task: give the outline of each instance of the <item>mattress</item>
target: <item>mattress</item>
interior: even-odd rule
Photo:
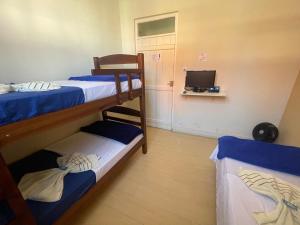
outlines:
[[[98,181],[131,149],[137,143],[142,139],[143,135],[141,134],[134,139],[127,145],[123,144],[119,142],[108,138],[83,132],[79,132],[75,134],[46,148],[48,150],[56,152],[63,155],[66,154],[71,154],[77,152],[81,152],[87,154],[95,154],[101,157],[100,164],[99,168],[94,169],[96,176],[96,181]]]
[[[100,99],[115,95],[117,93],[116,89],[116,85],[115,82],[103,81],[104,82],[98,81],[88,81],[68,80],[65,80],[61,81],[56,81],[54,82],[62,86],[69,87],[77,87],[82,89],[85,97],[85,102],[89,102]],[[132,82],[132,87],[133,89],[137,89],[141,87],[141,81],[138,79],[133,79]],[[122,83],[121,81],[121,88],[122,92],[125,92],[129,90],[128,82],[127,81],[123,81]]]
[[[217,202],[217,225],[257,225],[252,215],[253,212],[270,211],[274,209],[275,205],[274,201],[268,198],[258,194],[252,191],[242,182],[238,176],[239,169],[248,169],[262,172],[272,174],[277,177],[290,183],[300,187],[300,180],[298,176],[288,174],[260,167],[228,158],[220,160],[215,159],[217,148],[210,158],[216,162],[217,176],[216,174]]]

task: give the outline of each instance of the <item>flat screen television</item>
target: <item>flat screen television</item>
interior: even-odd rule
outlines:
[[[216,71],[214,70],[212,71],[187,71],[186,76],[186,80],[185,87],[196,88],[201,88],[206,89],[214,87],[215,83],[215,81]]]

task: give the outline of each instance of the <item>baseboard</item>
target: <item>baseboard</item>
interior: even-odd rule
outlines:
[[[210,138],[215,138],[215,139],[220,137],[229,135],[241,138],[248,139],[253,137],[245,135],[244,134],[238,133],[234,131],[223,132],[217,131],[210,131],[198,129],[193,127],[189,127],[178,125],[173,125],[173,128],[170,123],[166,123],[162,121],[158,120],[151,119],[147,119],[147,126],[164,129],[169,130],[176,132],[188,134],[205,137]]]
[[[147,119],[147,126],[159,128],[169,130],[173,129],[172,128],[170,123],[166,123],[162,121],[158,120],[151,119]]]
[[[174,125],[172,130],[175,132],[183,133],[188,134],[205,137],[210,138],[217,138],[228,135],[237,136],[235,137],[250,139],[248,138],[252,138],[251,137],[241,134],[235,132],[231,132],[225,133],[220,132],[206,131],[199,129],[197,129],[189,127]]]

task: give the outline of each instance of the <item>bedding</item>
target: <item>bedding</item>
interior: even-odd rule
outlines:
[[[62,87],[61,89],[44,92],[28,92],[24,93],[18,92],[12,92],[5,94],[0,95],[0,126],[19,121],[32,118],[40,115],[76,106],[85,102],[85,98],[82,89],[75,87]]]
[[[300,188],[300,181],[299,176],[280,171],[272,167],[272,169],[256,165],[252,164],[252,159],[248,163],[246,157],[242,156],[243,162],[228,155],[228,152],[234,152],[236,155],[240,147],[242,147],[241,153],[244,153],[244,147],[248,152],[244,155],[251,154],[250,159],[257,150],[259,148],[258,152],[264,157],[269,157],[273,162],[276,161],[279,154],[271,154],[267,155],[263,150],[265,150],[265,144],[260,142],[258,143],[253,141],[240,139],[233,142],[238,141],[234,144],[232,149],[230,149],[230,144],[225,148],[227,152],[225,153],[222,145],[224,141],[221,141],[212,154],[210,158],[215,161],[217,172],[216,178],[217,198],[217,224],[220,225],[258,225],[257,224],[253,216],[253,212],[268,212],[273,210],[276,206],[273,200],[265,196],[257,194],[249,189],[242,181],[239,177],[239,172],[242,170],[254,170],[259,172],[266,173],[288,182]],[[295,157],[297,156],[299,149],[280,145],[276,145],[275,149],[284,151],[287,149],[292,149],[296,150]],[[268,144],[267,148],[275,147]],[[249,145],[250,142],[255,142],[253,143]],[[233,140],[229,138],[231,142]],[[299,162],[299,157],[297,161]]]
[[[67,174],[64,179],[64,188],[62,197],[60,201],[51,203],[47,203],[43,202],[28,200],[26,201],[34,217],[39,225],[49,225],[53,224],[55,220],[65,212],[72,204],[80,199],[96,182],[95,172],[90,171],[85,171],[87,172]],[[58,167],[56,160],[61,155],[57,153],[45,150],[41,150],[11,165],[9,168],[17,184],[23,176],[27,173],[39,171]],[[3,225],[7,223],[10,219],[14,217],[12,212],[4,214],[4,212],[0,211],[1,216],[2,220],[0,224]],[[2,204],[0,204],[0,208],[5,207],[6,202],[2,202]]]
[[[99,167],[99,162],[100,158],[94,154],[72,153],[74,154],[65,155],[57,158],[58,167],[35,172],[28,173],[23,176],[18,184],[18,187],[24,199],[27,200],[27,199],[32,200],[44,202],[55,202],[61,199],[64,187],[64,178],[67,174],[72,173],[79,173],[91,170],[95,168]]]
[[[74,106],[104,98],[115,95],[117,93],[116,89],[115,82],[111,81],[106,81],[105,78],[103,82],[97,81],[81,81],[75,80],[55,81],[56,84],[63,87],[61,89],[44,92],[28,92],[22,93],[16,92],[12,92],[0,95],[0,126],[1,126],[16,122],[52,112],[54,112],[68,108],[74,107]],[[133,89],[139,89],[142,85],[140,79],[134,79],[132,82]],[[124,81],[121,84],[122,93],[129,90],[128,82]],[[108,76],[113,77],[113,74]]]
[[[273,210],[276,206],[275,202],[268,197],[255,193],[246,186],[239,177],[239,173],[241,169],[254,170],[273,175],[274,176],[298,187],[300,187],[300,180],[298,176],[293,175],[272,170],[253,165],[232,159],[228,158],[224,158],[224,159],[216,161],[216,187],[217,209],[217,225],[257,225],[253,215],[254,212],[268,212]]]
[[[239,173],[240,178],[249,189],[261,195],[268,197],[274,201],[276,205],[272,211],[253,212],[253,216],[259,225],[293,225],[300,224],[300,214],[299,210],[300,204],[300,188],[276,177],[274,175],[252,170],[246,170],[242,169]]]
[[[100,162],[99,168],[92,169],[96,175],[96,181],[100,180],[129,150],[142,139],[143,135],[141,134],[137,136],[127,145],[109,138],[104,137],[84,132],[79,132],[67,138],[45,148],[46,149],[63,155],[67,154],[71,154],[77,152],[83,152],[86,154],[95,154],[101,157]]]

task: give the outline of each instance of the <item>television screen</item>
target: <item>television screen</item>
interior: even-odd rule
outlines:
[[[215,83],[215,79],[216,71],[188,71],[187,70],[185,87],[190,87],[195,88],[193,87],[200,88],[209,88],[214,87]]]

